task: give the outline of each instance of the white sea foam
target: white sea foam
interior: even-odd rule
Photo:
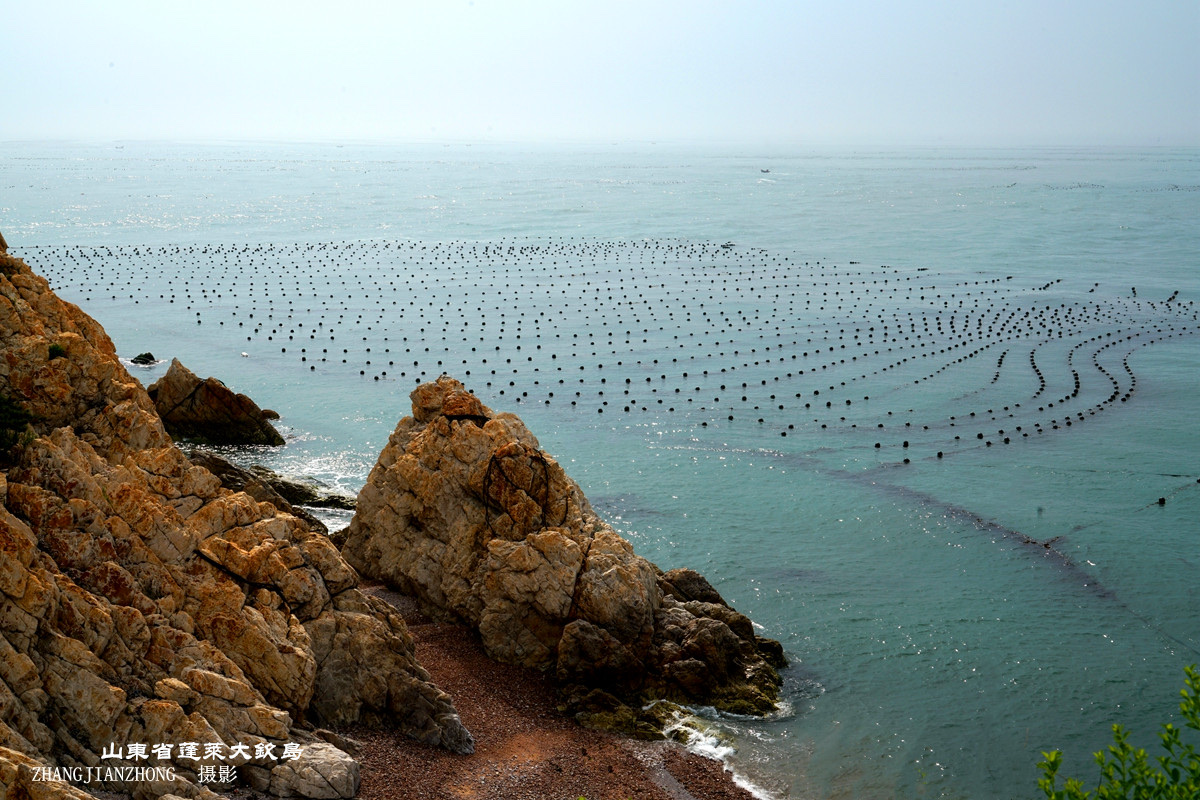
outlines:
[[[689,751],[703,757],[721,762],[730,773],[735,783],[760,800],[779,800],[776,796],[756,784],[731,764],[731,758],[738,754],[732,733],[723,729],[720,723],[720,714],[711,708],[701,710],[681,708],[672,712],[673,721],[664,727],[663,732],[669,738],[679,742]]]

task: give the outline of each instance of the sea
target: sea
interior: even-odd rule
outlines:
[[[1035,798],[1042,751],[1063,750],[1065,774],[1096,782],[1092,753],[1109,745],[1114,722],[1154,756],[1162,723],[1176,723],[1184,667],[1200,659],[1200,148],[986,148],[823,149],[643,142],[587,145],[113,142],[11,142],[0,145],[0,227],[12,250],[106,328],[123,359],[151,351],[157,363],[129,370],[148,386],[174,358],[279,412],[285,447],[226,449],[228,456],[357,493],[418,383],[450,373],[495,409],[517,413],[607,519],[660,568],[693,567],[789,654],[779,713],[762,720],[693,709],[693,746],[721,759],[762,798]]]

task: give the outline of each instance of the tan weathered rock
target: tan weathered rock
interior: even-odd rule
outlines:
[[[69,427],[91,445],[104,447],[104,456],[116,456],[169,445],[169,439],[147,394],[118,361],[113,344],[101,326],[73,305],[59,300],[40,276],[34,275],[23,261],[0,254],[0,388],[36,418],[38,431]],[[49,348],[53,343],[64,349],[66,357],[49,359]]]
[[[236,492],[244,492],[260,502],[269,502],[278,509],[290,513],[295,513],[291,504],[265,481],[249,471],[241,468],[213,452],[199,448],[192,448],[186,455],[192,464],[202,467],[210,473],[218,478],[222,486]]]
[[[299,517],[307,522],[311,530],[327,534],[327,528],[321,521],[299,505],[350,510],[355,507],[355,499],[343,495],[321,491],[316,485],[286,479],[270,470],[260,466],[243,469],[211,451],[192,447],[187,453],[189,460],[216,476],[225,488],[246,493],[260,502],[269,502],[280,510]]]
[[[267,419],[260,408],[246,395],[234,392],[212,376],[202,380],[184,366],[177,359],[173,359],[166,374],[147,389],[167,430],[172,436],[217,444],[237,444],[284,445],[284,440]]]
[[[306,754],[274,778],[279,762],[266,757],[237,765],[240,780],[267,790],[274,782],[296,796],[353,796],[359,768],[348,755],[308,735],[298,721],[390,725],[426,741],[468,752],[473,744],[447,696],[435,687],[414,659],[412,642],[399,616],[362,599],[356,574],[328,541],[295,516],[243,493],[228,490],[207,470],[192,463],[173,445],[144,390],[123,368],[102,328],[75,307],[60,301],[24,263],[0,254],[0,390],[33,416],[32,433],[8,454],[0,474],[0,796],[76,796],[28,778],[31,766],[173,766],[177,779],[114,786],[138,799],[166,796],[216,798],[196,777],[199,765],[221,763],[216,759],[102,759],[100,754],[112,744],[242,743],[248,747],[299,744]],[[59,344],[67,355],[48,360],[49,344]]]
[[[70,774],[46,772],[47,765],[23,752],[0,745],[0,786],[6,789],[5,797],[24,798],[31,800],[90,800],[91,795],[71,785],[67,780]]]
[[[495,539],[488,543],[488,557],[485,567],[485,582],[482,593],[483,609],[479,623],[479,630],[493,657],[506,662],[541,667],[553,661],[558,643],[562,636],[563,622],[569,615],[584,557],[581,547],[557,529],[547,529],[518,542]]]
[[[306,747],[302,758],[284,761],[271,770],[269,789],[270,793],[280,797],[327,798],[351,798],[356,795],[359,784],[359,765],[345,753],[332,745],[324,742],[313,742]]]
[[[586,724],[605,719],[637,733],[645,722],[633,709],[613,710],[614,696],[636,705],[653,698],[709,703],[738,712],[764,714],[775,706],[782,652],[777,643],[756,637],[748,618],[731,609],[703,577],[689,570],[659,571],[592,511],[586,498],[516,416],[488,410],[457,381],[445,376],[412,391],[413,416],[401,419],[363,488],[341,552],[357,570],[418,598],[430,613],[458,620],[477,630],[488,653],[498,660],[554,670],[568,703]]]

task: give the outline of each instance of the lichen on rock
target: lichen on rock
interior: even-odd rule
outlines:
[[[477,631],[488,654],[499,661],[554,670],[566,705],[583,721],[644,734],[646,721],[634,710],[652,698],[707,704],[739,713],[764,714],[774,709],[783,657],[779,643],[756,636],[749,619],[733,610],[703,577],[689,569],[663,573],[595,514],[583,493],[515,415],[489,410],[457,380],[444,376],[411,392],[413,415],[399,421],[362,491],[341,552],[362,574],[379,579],[418,599],[429,613],[461,622]]]

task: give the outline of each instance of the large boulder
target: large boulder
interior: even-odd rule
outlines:
[[[411,392],[413,415],[400,421],[363,488],[341,552],[357,570],[418,598],[429,613],[461,622],[477,630],[488,653],[496,660],[554,670],[568,704],[588,719],[599,693],[635,705],[657,698],[713,705],[742,713],[765,714],[774,708],[782,662],[779,643],[757,638],[748,619],[730,608],[703,577],[687,569],[664,574],[595,514],[583,493],[515,415],[491,411],[454,379],[444,376]]]
[[[275,505],[223,487],[211,471],[192,463],[171,443],[146,393],[120,364],[104,331],[77,308],[61,301],[21,262],[0,254],[0,390],[32,418],[0,474],[0,796],[73,796],[49,783],[30,782],[30,767],[173,767],[173,779],[106,784],[139,800],[164,796],[216,798],[198,779],[199,767],[234,763],[238,781],[260,791],[315,797],[354,796],[359,768],[348,753],[313,737],[312,726],[362,723],[394,727],[426,743],[468,753],[474,745],[449,699],[415,660],[413,639],[398,614],[358,589],[358,577],[327,538]],[[187,742],[247,746],[249,757],[187,759],[177,746]],[[129,744],[171,744],[171,754],[101,759],[106,749]],[[299,759],[278,759],[288,744],[301,747]],[[47,359],[51,343],[60,344],[66,356]]]
[[[149,387],[147,391],[168,432],[175,437],[215,444],[283,446],[284,439],[265,417],[263,411],[246,395],[234,392],[217,379],[210,377],[202,380],[177,360],[173,358],[166,374]]]

